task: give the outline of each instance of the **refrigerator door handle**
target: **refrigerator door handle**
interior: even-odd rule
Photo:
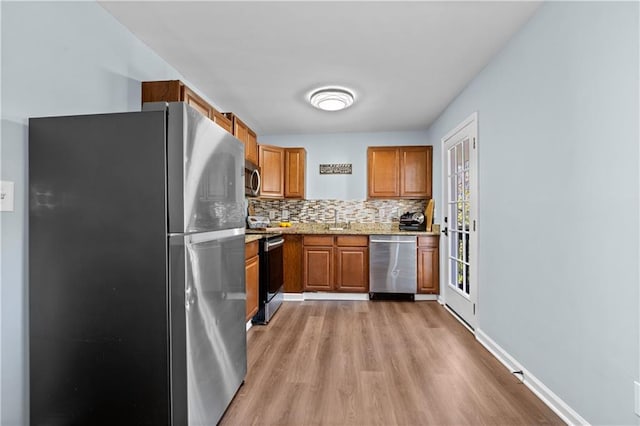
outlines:
[[[195,244],[212,240],[218,240],[237,236],[245,234],[245,228],[233,228],[224,230],[205,232],[201,232],[186,234],[169,234],[170,237],[184,235],[186,244],[187,243]]]

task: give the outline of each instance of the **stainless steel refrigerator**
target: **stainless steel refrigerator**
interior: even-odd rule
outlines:
[[[31,425],[216,425],[246,375],[244,240],[244,150],[241,142],[184,103],[154,104],[151,111],[111,114],[34,118],[29,120],[29,251],[30,415]]]

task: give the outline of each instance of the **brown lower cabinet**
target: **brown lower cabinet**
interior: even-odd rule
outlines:
[[[331,291],[354,292],[368,292],[369,287],[368,272],[368,236],[359,236],[305,235],[303,239],[303,287],[305,291]]]
[[[247,321],[253,317],[258,311],[258,301],[259,297],[258,293],[259,277],[259,266],[258,245],[258,241],[253,241],[245,245],[245,267],[246,289],[246,319]]]
[[[417,259],[417,277],[418,281],[417,288],[418,293],[427,294],[439,294],[439,235],[433,236],[418,236]]]
[[[303,290],[303,252],[302,235],[292,234],[288,234],[284,236],[285,241],[283,250],[284,264],[285,266],[283,271],[284,275],[284,293],[301,293]]]

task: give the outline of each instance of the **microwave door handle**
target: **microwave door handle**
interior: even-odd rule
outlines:
[[[258,194],[260,190],[261,184],[261,178],[258,169],[254,169],[252,173],[252,174],[251,180],[252,184],[255,176],[257,179],[257,185],[255,189],[253,190],[255,194]]]

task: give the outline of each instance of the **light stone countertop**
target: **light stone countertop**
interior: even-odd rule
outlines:
[[[350,225],[338,223],[337,226],[343,228],[342,230],[331,230],[330,228],[336,227],[333,223],[329,224],[323,223],[292,223],[292,227],[272,227],[260,230],[254,229],[248,229],[245,231],[247,240],[255,236],[261,238],[266,235],[281,234],[315,234],[338,235],[406,235],[429,236],[439,236],[440,232],[408,231],[400,231],[397,223],[363,224],[350,224]]]
[[[265,236],[262,234],[247,234],[249,233],[245,234],[245,243],[249,243],[254,241],[262,239]]]

